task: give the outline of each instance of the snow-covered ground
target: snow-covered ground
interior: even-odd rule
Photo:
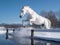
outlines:
[[[14,40],[21,44],[31,44],[31,42],[30,38],[27,38],[31,36],[31,29],[37,30],[36,32],[35,30],[34,33],[34,37],[38,37],[39,38],[52,40],[56,41],[60,41],[60,29],[57,29],[59,28],[49,30],[43,29],[41,30],[41,29],[37,29],[30,27],[24,27],[26,28],[20,27],[22,28],[16,29],[17,30],[13,33],[13,32],[14,31],[10,30],[9,33],[12,33],[14,34],[13,35],[12,38],[13,36]],[[3,34],[7,32],[4,30],[0,30],[0,34]],[[40,30],[39,32],[38,30]]]
[[[5,30],[1,29],[0,32],[0,34],[5,34],[6,32],[6,28]],[[14,30],[9,30],[8,33],[12,33],[13,31]]]

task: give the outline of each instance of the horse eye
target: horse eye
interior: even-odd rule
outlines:
[[[20,11],[23,12],[23,11],[24,10]]]

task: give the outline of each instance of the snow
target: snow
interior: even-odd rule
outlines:
[[[6,28],[4,26],[0,26],[0,34],[2,34],[6,33]]]
[[[6,32],[6,28],[4,26],[0,26],[0,34],[5,34]],[[11,27],[10,29],[7,30],[9,30],[8,33],[12,33],[13,32]]]
[[[43,29],[41,30],[41,29],[36,29],[31,27],[25,27],[25,28],[21,27],[22,28],[16,29],[16,31],[13,33],[13,31],[12,30],[9,30],[9,33],[11,33],[12,34],[13,33],[14,36],[13,37],[14,37],[15,41],[17,41],[18,43],[21,43],[21,44],[31,44],[31,40],[29,38],[26,38],[31,36],[31,31],[32,29],[35,29],[35,30],[40,30],[40,31],[34,31],[34,37],[38,37],[38,38],[44,38],[44,39],[57,40],[58,41],[59,40],[60,41],[60,31],[59,31],[60,29],[56,28],[56,29],[51,29],[51,32],[49,28],[49,31],[48,30],[46,31],[46,29]],[[5,28],[2,28],[0,27],[1,30],[0,30],[0,34],[5,34],[6,33],[6,29]],[[4,31],[3,29],[5,29]],[[45,30],[45,33],[44,30]],[[53,30],[55,30],[53,31]],[[54,31],[56,31],[54,32]],[[52,31],[53,31],[53,32]],[[10,36],[9,36],[10,37]]]

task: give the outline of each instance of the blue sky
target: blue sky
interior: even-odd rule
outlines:
[[[21,19],[19,18],[20,12],[21,7],[26,5],[29,6],[38,13],[40,13],[41,10],[50,11],[50,10],[55,11],[56,11],[60,10],[60,0],[0,0],[0,23],[9,23],[7,24],[16,23],[21,23],[21,22],[25,17]]]

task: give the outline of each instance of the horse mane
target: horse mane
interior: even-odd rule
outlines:
[[[22,10],[24,7],[29,7],[30,9],[30,6],[22,6]]]
[[[23,6],[26,7],[31,7],[29,6]]]

